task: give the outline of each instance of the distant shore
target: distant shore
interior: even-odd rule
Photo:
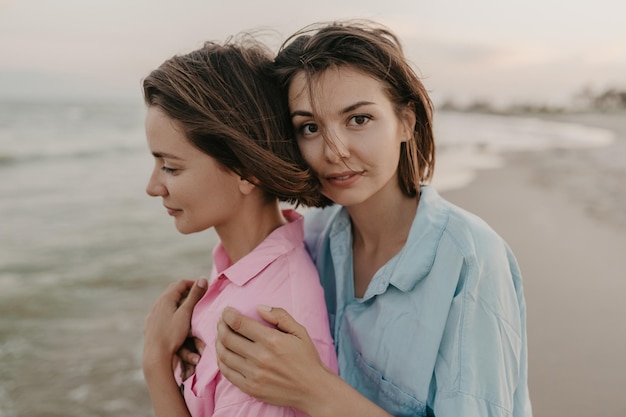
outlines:
[[[626,316],[626,307],[622,295],[626,290],[626,161],[626,116],[617,114],[566,114],[545,116],[550,119],[612,129],[618,136],[616,142],[608,147],[580,150],[558,150],[510,154],[504,168],[479,172],[475,180],[466,187],[441,193],[450,201],[482,217],[509,243],[517,257],[523,273],[528,315],[529,363],[529,379],[534,415],[540,417],[611,416],[626,415],[626,403],[622,388],[626,386],[626,326],[623,321]]]

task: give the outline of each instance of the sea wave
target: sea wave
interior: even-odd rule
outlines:
[[[145,144],[135,145],[130,145],[109,147],[98,149],[77,149],[60,150],[51,152],[49,151],[22,150],[12,154],[0,154],[0,167],[24,163],[40,162],[44,160],[59,160],[78,159],[82,160],[87,159],[114,156],[117,154],[122,154],[146,152]]]
[[[18,159],[11,155],[8,155],[0,154],[0,166],[5,165],[9,165],[17,161]]]
[[[145,147],[143,124],[144,108],[132,104],[75,103],[71,104],[57,103],[8,103],[0,102],[0,167],[25,162],[39,161],[47,159],[90,158],[123,152],[134,152]]]

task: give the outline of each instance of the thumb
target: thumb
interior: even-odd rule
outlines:
[[[201,276],[194,284],[190,290],[187,296],[183,302],[178,309],[185,309],[191,311],[197,303],[203,296],[207,290],[208,284],[207,279]]]
[[[267,322],[276,326],[280,330],[285,333],[293,334],[302,340],[306,335],[306,330],[288,313],[284,309],[277,307],[271,307],[264,305],[258,305],[257,310],[260,316]]]

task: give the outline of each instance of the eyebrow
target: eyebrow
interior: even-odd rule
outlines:
[[[291,113],[291,118],[293,118],[297,116],[311,117],[313,116],[311,112],[306,111],[302,111],[298,110]]]
[[[366,101],[360,101],[350,105],[341,110],[340,110],[339,114],[342,115],[353,111],[363,106],[375,104],[374,102]],[[312,113],[308,111],[297,110],[291,113],[291,119],[297,116],[314,117]]]
[[[356,103],[349,106],[348,106],[341,111],[340,114],[345,114],[353,111],[363,106],[375,104],[375,103],[367,101],[360,101]]]
[[[152,155],[156,158],[167,159],[182,160],[182,158],[172,154],[160,152],[152,152]]]

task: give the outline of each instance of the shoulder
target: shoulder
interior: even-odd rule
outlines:
[[[446,200],[429,187],[424,191],[429,194],[435,194],[430,200],[436,202],[430,204],[436,206],[438,210],[445,211],[447,215],[446,223],[443,231],[445,235],[457,242],[461,250],[465,251],[472,250],[476,244],[502,244],[503,240],[482,218],[460,207],[453,204]]]
[[[432,187],[424,187],[420,204],[421,213],[416,216],[417,230],[411,253],[419,253],[428,258],[424,260],[425,275],[438,276],[445,280],[457,280],[455,294],[480,290],[481,298],[491,293],[496,299],[503,291],[513,297],[521,293],[521,276],[517,262],[507,243],[482,219],[440,197]],[[492,301],[497,303],[497,299]]]
[[[316,208],[307,209],[303,212],[304,218],[304,240],[308,251],[315,260],[318,249],[327,235],[334,221],[342,210],[342,206],[334,205],[322,209]]]
[[[431,235],[438,238],[437,245],[438,250],[451,250],[456,251],[467,260],[488,260],[500,256],[507,258],[510,251],[506,243],[491,226],[478,216],[449,202],[442,197],[431,187],[423,187],[422,198],[419,205],[423,212],[418,211],[418,218],[422,215],[434,230]]]
[[[408,253],[417,256],[423,263],[423,272],[428,273],[431,267],[439,261],[455,259],[461,262],[471,264],[478,261],[488,261],[497,257],[507,258],[508,247],[504,241],[487,223],[477,216],[449,202],[440,196],[432,186],[423,186],[417,213],[412,226],[407,242]]]
[[[324,208],[309,208],[302,211],[304,218],[305,235],[314,235],[323,232],[332,222],[342,208],[340,205],[334,205]]]
[[[318,271],[304,245],[300,245],[278,260],[271,270],[264,271],[264,274],[280,275],[284,273],[284,278],[279,286],[264,289],[263,291],[268,291],[280,300],[272,303],[264,302],[266,304],[284,308],[300,324],[306,328],[308,333],[317,349],[321,359],[329,367],[335,371],[337,367],[333,342],[330,331],[324,295],[324,291],[320,282]]]

